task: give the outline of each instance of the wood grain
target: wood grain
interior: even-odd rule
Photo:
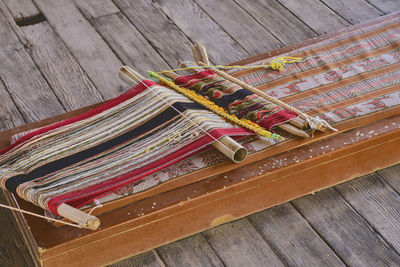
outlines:
[[[87,0],[83,1],[79,0],[74,0],[75,3],[79,9],[88,20],[107,15],[118,13],[119,11],[118,7],[111,1],[113,0]]]
[[[84,72],[78,63],[61,40],[47,22],[43,22],[30,26],[22,27],[23,32],[30,45],[29,50],[30,54],[38,67],[48,82],[67,111],[73,110],[103,101],[101,94],[100,94]]]
[[[161,0],[156,2],[156,6],[161,8],[166,15],[193,41],[197,41],[205,46],[209,54],[210,61],[219,64],[223,64],[244,58],[248,56],[248,54],[229,34],[208,15],[193,1],[185,0]],[[178,8],[186,12],[176,12],[177,7]]]
[[[160,247],[156,250],[160,256],[167,266],[224,266],[217,256],[213,250],[208,244],[202,235],[198,234],[170,244]]]
[[[399,11],[400,9],[399,1],[397,0],[369,0],[367,1],[378,9],[382,11],[384,14],[388,14],[394,12]]]
[[[26,122],[31,122],[50,117],[65,111],[53,92],[25,49],[18,39],[9,23],[4,16],[0,16],[0,42],[2,45],[2,49],[0,49],[0,61],[2,65],[0,69],[0,76],[11,97],[16,104]],[[12,20],[10,23],[14,23]]]
[[[192,52],[191,48],[192,44],[182,31],[163,13],[161,9],[155,7],[147,0],[135,1],[134,5],[131,1],[125,0],[115,0],[115,2],[121,10],[131,22],[151,45],[163,58],[170,66],[176,67],[178,61],[188,60],[192,58]]]
[[[1,208],[0,211],[0,225],[3,227],[7,227],[7,229],[2,229],[0,237],[0,258],[1,266],[35,266],[35,262],[30,258],[30,254],[28,250],[25,246],[25,244],[17,226],[16,222],[11,212],[11,211]],[[6,203],[6,201],[3,193],[0,189],[0,203]]]
[[[247,219],[240,219],[240,220],[222,225],[203,232],[202,234],[226,266],[284,266],[284,265],[279,258],[250,223]]]
[[[257,21],[238,5],[231,0],[222,0],[218,1],[210,0],[201,0],[195,2],[216,22],[237,42],[249,53],[252,55],[259,54],[263,52],[272,50],[282,46],[282,42],[281,42],[262,26]]]
[[[105,99],[109,99],[115,97],[125,90],[126,86],[118,77],[118,73],[119,69],[122,65],[122,63],[103,40],[99,34],[82,15],[71,0],[37,0],[35,2],[39,8],[46,16],[49,22],[55,29],[66,45]]]
[[[260,0],[244,1],[236,0],[234,1],[249,13],[262,25],[278,39],[285,44],[289,44],[302,41],[308,38],[316,37],[316,33],[277,1],[268,1],[268,2]]]
[[[39,11],[31,0],[3,0],[4,2],[7,6],[13,17],[16,21],[20,21],[26,18],[32,17],[40,13]]]
[[[323,0],[321,1],[334,11],[345,19],[352,24],[357,24],[367,20],[375,18],[383,14],[381,12],[366,1],[362,0],[353,0],[349,1],[345,0]],[[353,12],[356,11],[358,12]]]
[[[277,0],[300,19],[316,32],[319,34],[324,34],[344,27],[350,24],[335,13],[319,1],[311,0],[296,1],[288,0]]]
[[[344,197],[364,219],[376,229],[383,238],[400,253],[400,239],[398,238],[400,235],[400,215],[399,211],[400,203],[400,195],[392,189],[381,177],[376,174],[371,174],[361,178],[355,179],[347,183],[336,187]]]
[[[120,14],[114,14],[93,19],[93,24],[107,42],[123,62],[145,76],[148,70],[158,71],[171,68],[158,53],[137,30],[124,15],[119,13]]]
[[[273,248],[284,260],[290,266],[343,266],[343,263],[319,235],[312,228],[304,218],[295,210],[291,204],[287,203],[249,216],[249,219],[252,223],[264,237]]]
[[[1,131],[5,130],[22,125],[25,123],[18,109],[15,105],[9,94],[2,81],[0,79],[0,129]]]
[[[162,267],[166,265],[163,262],[158,256],[154,250],[152,250],[130,258],[121,261],[113,264],[109,265],[109,267]]]
[[[367,222],[356,212],[352,208],[333,188],[331,188],[312,195],[301,198],[292,202],[296,207],[312,226],[346,264],[352,266],[369,266],[396,265],[400,259],[398,255],[382,238],[379,234],[375,232]]]
[[[389,168],[378,171],[378,174],[387,182],[398,192],[396,193],[400,193],[400,164],[399,164]]]

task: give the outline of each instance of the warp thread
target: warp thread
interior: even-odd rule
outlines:
[[[283,141],[285,139],[277,134],[268,131],[256,124],[248,120],[240,119],[233,115],[229,114],[222,108],[210,101],[206,99],[202,96],[188,89],[178,86],[174,83],[166,79],[158,74],[148,70],[148,75],[150,79],[156,79],[156,81],[165,85],[173,89],[197,103],[207,108],[211,111],[217,114],[226,120],[256,133],[267,138],[272,138]]]

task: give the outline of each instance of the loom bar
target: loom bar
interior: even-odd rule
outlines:
[[[57,209],[58,214],[65,218],[70,220],[78,224],[84,228],[86,228],[92,230],[96,230],[99,228],[100,224],[100,220],[96,217],[92,215],[88,214],[70,206],[64,203],[60,205],[59,205]]]
[[[213,142],[212,145],[222,153],[232,160],[233,162],[238,163],[242,162],[246,158],[247,154],[247,149],[245,148],[230,137],[226,136],[221,138],[217,141]],[[124,81],[129,84],[137,83],[146,78],[128,66],[124,66],[120,68],[119,77]]]

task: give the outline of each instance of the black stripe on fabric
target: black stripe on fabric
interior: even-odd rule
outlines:
[[[253,93],[245,89],[240,89],[229,95],[224,95],[220,98],[215,98],[211,99],[214,103],[221,107],[222,107],[227,110],[229,110],[229,105],[234,102],[239,100],[243,100],[246,97],[250,95],[253,95]]]
[[[4,183],[7,190],[15,194],[18,186],[23,183],[28,182],[57,171],[77,163],[85,159],[96,155],[121,144],[147,132],[172,119],[180,114],[176,110],[169,106],[168,108],[138,127],[112,139],[93,147],[43,165],[31,171],[30,173],[11,177]],[[205,109],[204,107],[196,103],[187,103],[177,102],[171,105],[180,112],[190,109],[195,110]]]

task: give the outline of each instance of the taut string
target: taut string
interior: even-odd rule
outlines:
[[[84,226],[79,224],[70,223],[65,221],[52,218],[38,214],[32,212],[6,205],[0,203],[0,207],[15,211],[23,213],[40,218],[51,221],[67,225],[78,228],[84,228]],[[88,217],[88,219],[90,215],[89,213]]]

